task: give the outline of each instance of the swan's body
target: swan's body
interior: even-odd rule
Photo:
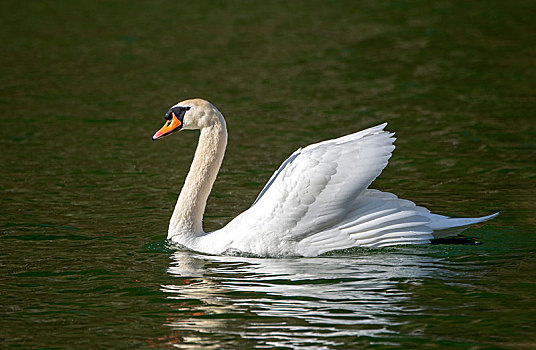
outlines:
[[[203,232],[202,223],[206,202],[222,162],[227,142],[227,132],[224,118],[214,106],[203,99],[185,100],[172,107],[166,115],[167,124],[152,137],[156,139],[181,129],[200,129],[199,143],[190,169],[178,199],[169,224],[168,239],[193,250],[213,254],[221,254],[232,250],[264,256],[287,256],[291,255],[314,256],[328,251],[358,246],[373,247],[382,247],[400,244],[428,244],[431,239],[456,234],[470,225],[493,218],[498,214],[477,218],[452,218],[434,214],[408,200],[399,199],[395,195],[367,188],[386,166],[394,147],[393,133],[384,132],[384,124],[336,139],[310,145],[293,153],[272,176],[252,206],[219,230],[209,233]]]

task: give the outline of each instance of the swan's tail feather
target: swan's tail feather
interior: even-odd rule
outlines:
[[[400,199],[395,195],[375,190],[366,190],[356,200],[354,209],[347,213],[346,218],[335,227],[307,237],[297,243],[301,248],[302,254],[308,256],[316,255],[333,250],[345,249],[358,246],[367,247],[384,247],[405,244],[428,244],[433,238],[445,237],[458,234],[469,226],[478,223],[494,218],[499,213],[477,218],[451,218],[442,215],[432,214],[425,208],[417,206],[411,201]]]
[[[494,218],[499,215],[499,213],[495,213],[490,215],[476,218],[451,218],[439,215],[430,214],[437,218],[427,225],[434,230],[433,234],[434,238],[441,238],[446,237],[453,236],[458,234],[470,226],[479,223],[487,221]]]

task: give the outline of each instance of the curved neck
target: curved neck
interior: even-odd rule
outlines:
[[[186,235],[191,237],[195,237],[204,233],[202,226],[202,221],[207,200],[215,180],[223,159],[227,142],[227,132],[225,123],[222,118],[212,125],[201,129],[198,145],[188,174],[179,196],[169,225],[168,238],[177,235]]]

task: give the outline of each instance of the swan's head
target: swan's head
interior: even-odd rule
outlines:
[[[153,140],[159,139],[172,133],[184,129],[191,129],[189,130],[201,129],[212,126],[217,123],[225,123],[222,115],[212,104],[205,100],[201,99],[190,99],[178,103],[170,108],[167,112],[164,117],[166,121],[163,127],[156,132],[153,136]]]

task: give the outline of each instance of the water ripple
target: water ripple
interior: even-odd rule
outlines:
[[[174,311],[167,324],[186,338],[190,336],[196,339],[191,345],[199,344],[209,334],[214,341],[214,334],[225,335],[239,334],[241,338],[252,340],[258,347],[327,348],[343,343],[337,340],[347,337],[366,337],[379,338],[397,333],[396,326],[402,325],[395,317],[408,312],[417,312],[419,308],[409,307],[404,303],[412,296],[402,287],[404,283],[413,283],[434,274],[442,266],[442,259],[420,255],[394,254],[390,252],[357,256],[352,258],[332,256],[320,258],[268,259],[230,256],[209,256],[188,252],[178,251],[173,254],[168,273],[175,278],[176,284],[162,285],[161,290],[168,294],[168,299],[181,302],[174,305]]]

